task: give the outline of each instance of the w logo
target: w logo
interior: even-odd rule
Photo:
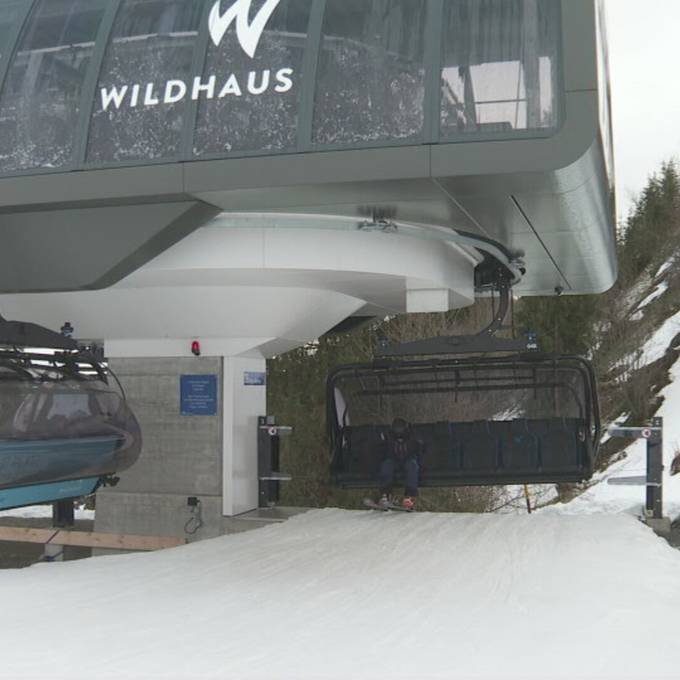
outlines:
[[[266,25],[282,0],[267,0],[253,19],[252,23],[249,22],[252,0],[236,0],[224,14],[221,13],[221,0],[217,0],[211,11],[209,18],[209,28],[211,37],[215,45],[219,46],[227,31],[234,22],[236,22],[236,31],[238,39],[245,53],[253,59]]]

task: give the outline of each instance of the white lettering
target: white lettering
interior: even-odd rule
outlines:
[[[160,101],[158,97],[154,96],[154,83],[149,83],[146,87],[145,95],[144,100],[144,106],[152,106],[159,105]]]
[[[126,85],[119,89],[114,86],[110,91],[103,87],[101,90],[102,108],[105,113],[113,102],[115,109],[120,109],[129,87]]]
[[[253,19],[252,23],[249,23],[252,0],[236,0],[228,10],[221,14],[221,0],[217,0],[212,9],[209,18],[209,26],[210,34],[215,46],[219,46],[227,31],[233,22],[236,22],[236,33],[243,50],[253,59],[267,23],[278,6],[281,0],[266,0]]]
[[[233,73],[229,78],[219,94],[219,98],[223,98],[229,95],[234,95],[238,97],[242,97],[242,91],[237,78]]]
[[[199,97],[201,92],[205,92],[208,99],[213,99],[214,97],[216,81],[216,76],[211,76],[206,84],[202,83],[202,79],[199,77],[195,77],[192,92],[192,99],[196,101]]]
[[[132,88],[132,92],[130,102],[130,107],[136,107],[138,103],[140,91],[140,84],[135,84]]]
[[[193,101],[197,100],[203,96],[208,99],[214,99],[217,93],[217,75],[212,75],[206,79],[195,77],[192,84],[178,79],[168,80],[163,87],[154,83],[136,84],[100,89],[101,103],[103,112],[113,108],[117,110],[127,104],[131,109],[141,105],[148,107],[164,104],[175,104],[185,99],[190,90]],[[277,71],[274,78],[273,71],[269,69],[248,72],[247,81],[247,92],[254,96],[261,96],[273,88],[275,92],[283,94],[293,89],[294,83],[293,78],[295,73],[293,68],[282,68]],[[232,72],[217,95],[221,99],[229,96],[242,97],[246,83]]]
[[[293,86],[292,75],[293,77],[294,71],[292,68],[284,68],[277,72],[276,78],[279,83],[275,88],[276,93],[285,93],[291,90]]]
[[[187,93],[187,86],[185,82],[180,80],[171,80],[166,83],[163,103],[170,104],[174,104],[184,99]]]
[[[253,71],[250,72],[248,78],[248,91],[253,95],[261,95],[268,90],[270,82],[270,71],[268,70],[262,71],[261,82],[259,86],[256,84],[257,72]]]

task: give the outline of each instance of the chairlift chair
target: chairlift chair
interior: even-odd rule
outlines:
[[[510,285],[502,276],[493,285],[501,294],[501,302],[490,326],[474,336],[427,339],[392,347],[386,341],[379,344],[378,357],[373,362],[337,367],[327,378],[327,417],[332,483],[345,488],[374,488],[392,419],[399,417],[411,422],[411,433],[421,443],[421,487],[439,487],[581,482],[592,477],[597,458],[601,427],[595,374],[591,363],[582,357],[543,354],[538,351],[535,336],[521,341],[493,337],[501,327],[510,302]]]

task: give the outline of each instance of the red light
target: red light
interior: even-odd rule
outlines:
[[[198,356],[197,357],[201,355],[201,349],[200,342],[195,340],[196,341],[193,341],[191,346],[191,350],[194,356]]]

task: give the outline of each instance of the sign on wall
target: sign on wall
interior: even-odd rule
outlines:
[[[266,372],[250,372],[246,371],[244,374],[244,386],[266,386]]]
[[[218,407],[217,391],[218,383],[217,375],[182,375],[180,378],[180,414],[183,416],[216,416]]]

